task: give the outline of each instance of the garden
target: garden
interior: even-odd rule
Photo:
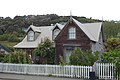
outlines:
[[[25,50],[16,50],[13,52],[9,54],[3,55],[5,54],[0,54],[0,61],[5,63],[9,63],[24,64],[56,64],[54,63],[55,57],[55,48],[53,46],[53,42],[52,42],[48,39],[44,40],[46,41],[41,42],[38,46],[33,52],[38,58],[39,59],[38,62],[34,62],[30,53],[29,53]],[[115,67],[114,69],[115,71],[114,75],[117,77],[120,75],[120,39],[118,38],[108,38],[105,44],[105,51],[102,55],[102,63],[114,63]],[[63,56],[60,57],[60,65],[65,66],[65,65],[69,65],[86,66],[91,66],[96,62],[98,61],[99,63],[100,56],[99,52],[92,53],[91,51],[81,51],[80,48],[76,48],[72,53],[70,57],[70,63],[66,64],[64,61]]]

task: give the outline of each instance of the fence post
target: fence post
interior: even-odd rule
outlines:
[[[48,65],[46,63],[45,68],[45,75],[48,75]]]
[[[73,71],[74,73],[74,68],[72,64],[71,67],[71,77],[75,76],[74,75],[74,74]]]
[[[26,67],[24,69],[24,74],[27,74],[27,66],[29,65],[25,64],[22,66]]]
[[[5,65],[5,72],[8,72],[8,63],[3,65]]]

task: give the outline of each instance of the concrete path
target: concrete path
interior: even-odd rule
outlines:
[[[12,74],[0,73],[0,80],[84,80],[82,79],[68,78],[59,77],[55,77],[41,76],[27,75],[13,74]]]

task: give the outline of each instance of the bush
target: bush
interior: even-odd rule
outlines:
[[[45,39],[45,41],[40,43],[38,46],[33,52],[38,58],[39,56],[39,60],[38,63],[43,64],[53,64],[54,62],[55,56],[54,52],[55,54],[55,47],[54,49],[53,44],[49,39]]]
[[[70,64],[72,65],[76,65],[89,66],[94,64],[94,62],[98,60],[99,54],[98,53],[94,53],[94,54],[88,51],[82,52],[84,51],[82,51],[78,48],[76,48],[73,52],[70,57]]]
[[[120,75],[120,69],[119,71],[120,65],[120,50],[116,49],[114,50],[112,50],[108,52],[103,53],[102,59],[103,57],[103,63],[114,63],[115,65],[115,77],[117,77],[117,75]]]
[[[4,60],[5,63],[14,63],[27,64],[31,64],[32,63],[32,59],[30,55],[25,52],[27,51],[20,51],[22,52],[18,51],[20,52],[16,51],[16,54],[15,52],[10,54],[5,55]]]
[[[5,54],[0,54],[0,62],[3,62],[4,60],[4,58]]]

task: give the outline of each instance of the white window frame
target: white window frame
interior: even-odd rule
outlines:
[[[28,34],[28,41],[34,41],[34,32],[33,31],[29,31]]]
[[[69,27],[68,34],[68,38],[71,39],[76,39],[76,28],[72,27],[70,29]]]

